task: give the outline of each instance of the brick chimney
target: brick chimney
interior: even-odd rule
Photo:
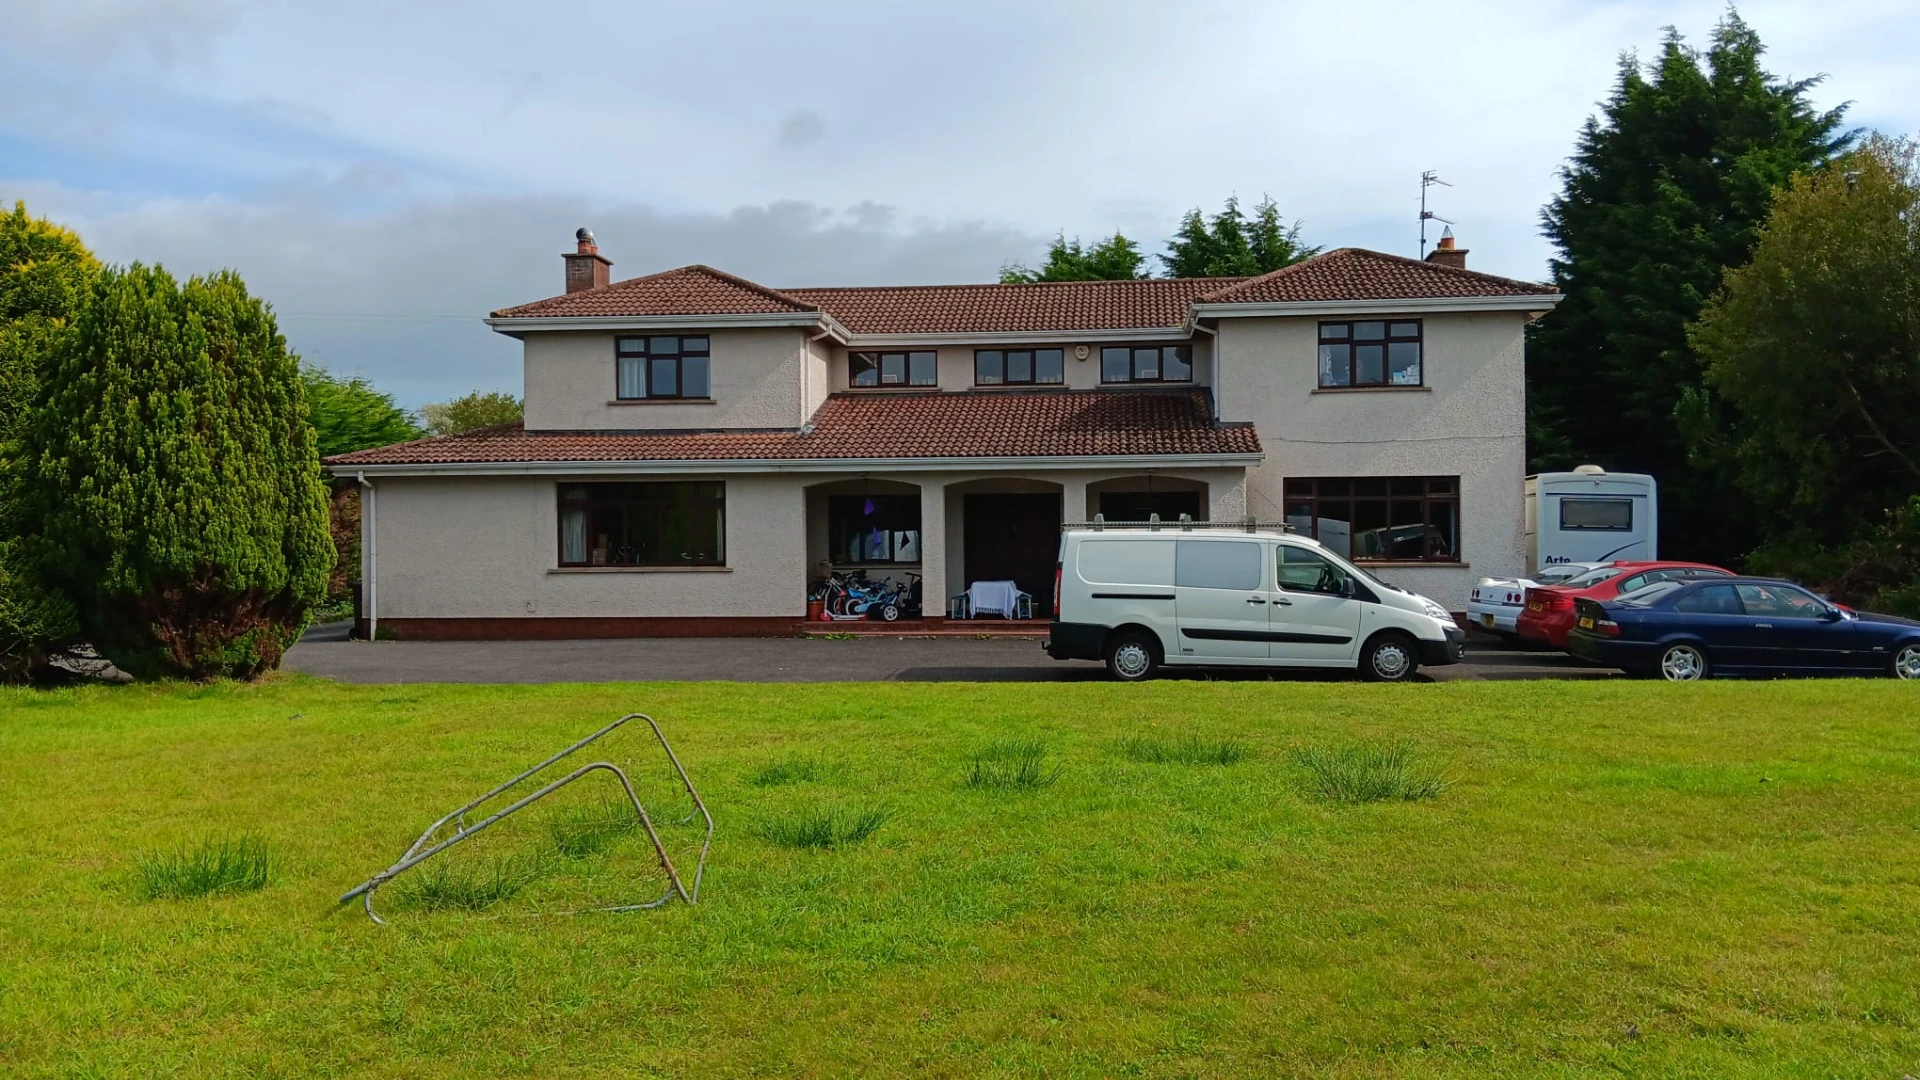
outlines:
[[[1425,261],[1458,269],[1466,269],[1466,258],[1469,249],[1457,248],[1449,226],[1438,241],[1434,249],[1425,256]]]
[[[611,261],[600,255],[591,232],[586,227],[576,230],[577,250],[573,253],[564,253],[565,269],[565,292],[569,294],[606,285],[610,282]]]

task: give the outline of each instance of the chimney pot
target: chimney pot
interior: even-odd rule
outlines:
[[[583,227],[576,230],[577,247],[575,252],[562,254],[565,265],[565,292],[569,294],[609,285],[611,261],[600,255],[591,231]]]
[[[1469,253],[1468,249],[1456,247],[1456,242],[1450,227],[1443,232],[1434,249],[1425,256],[1425,261],[1439,265],[1466,270],[1466,257]]]

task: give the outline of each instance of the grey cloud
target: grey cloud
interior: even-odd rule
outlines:
[[[9,0],[7,33],[17,48],[28,46],[37,51],[97,64],[103,58],[129,54],[164,68],[185,61],[205,61],[213,41],[236,27],[239,13],[236,0]]]
[[[477,389],[520,391],[517,343],[493,334],[479,321],[492,309],[555,294],[562,286],[561,252],[571,248],[574,228],[591,227],[619,280],[697,261],[773,286],[990,281],[1001,264],[1041,249],[1045,238],[987,223],[900,222],[867,206],[838,211],[796,201],[740,207],[725,213],[670,213],[632,203],[592,205],[561,198],[475,197],[415,202],[381,213],[345,214],[321,200],[285,200],[266,207],[220,200],[127,202],[47,184],[0,181],[0,199],[27,198],[30,211],[73,225],[104,260],[161,263],[180,276],[233,266],[280,313],[283,332],[302,355],[337,371],[364,373],[410,407]]]
[[[816,112],[810,109],[801,108],[788,113],[780,122],[777,140],[778,146],[788,149],[798,149],[814,145],[824,140],[827,133],[825,120]]]

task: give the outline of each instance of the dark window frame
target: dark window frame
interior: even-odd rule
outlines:
[[[615,400],[624,402],[689,400],[694,401],[712,400],[711,336],[705,332],[687,333],[669,331],[640,335],[615,335]],[[685,394],[687,364],[688,359],[705,360],[704,393]],[[623,363],[629,360],[641,360],[642,394],[629,394],[620,376]],[[655,361],[672,361],[674,373],[674,393],[658,393],[655,386]],[[655,350],[652,343],[669,339],[675,342],[674,350]],[[703,346],[698,349],[688,349],[688,341],[699,341]]]
[[[1138,383],[1183,385],[1193,383],[1195,369],[1192,342],[1174,342],[1157,344],[1145,343],[1130,345],[1108,345],[1099,348],[1101,385],[1124,386]],[[1110,379],[1107,367],[1109,352],[1127,350],[1128,377],[1124,379]],[[1170,378],[1167,374],[1166,352],[1170,349],[1177,350],[1185,370],[1184,377]],[[1140,352],[1159,352],[1155,375],[1143,377],[1140,372]]]
[[[1062,386],[1066,384],[1066,346],[1020,346],[1012,347],[978,348],[974,352],[973,383],[974,387],[1011,386]],[[1057,354],[1059,378],[1043,380],[1039,378],[1042,353]],[[1011,366],[1010,356],[1024,353],[1027,357],[1027,377],[1018,379],[1009,377]],[[984,360],[989,354],[998,357],[1000,377],[990,381],[982,378]]]
[[[622,569],[673,567],[726,567],[726,485],[724,481],[652,481],[648,482],[569,482],[556,485],[557,518],[556,561],[561,568],[609,567]],[[653,561],[593,561],[595,535],[602,530],[596,527],[596,515],[618,508],[622,513],[622,532],[634,522],[663,534],[670,524],[668,509],[717,512],[716,552],[705,558],[659,558]],[[567,559],[567,523],[569,512],[576,509],[585,510],[582,559]],[[665,535],[655,535],[655,548],[661,547]],[[619,546],[631,549],[638,546],[628,542]]]
[[[828,561],[835,566],[916,566],[921,564],[924,535],[922,528],[922,505],[920,494],[890,493],[880,494],[831,494],[827,496]],[[857,558],[848,557],[847,543],[860,529],[851,527],[857,519],[869,516],[860,511],[863,504],[870,499],[875,505],[874,519],[867,531],[879,531],[883,537],[884,552],[880,555],[864,554]],[[915,553],[912,559],[900,557],[902,533],[914,533]]]
[[[1351,527],[1358,514],[1353,508],[1362,503],[1384,504],[1387,508],[1388,529],[1407,527],[1392,524],[1392,503],[1420,501],[1422,509],[1422,554],[1418,556],[1364,556],[1348,552],[1347,557],[1354,563],[1383,562],[1420,562],[1457,565],[1463,561],[1459,549],[1463,545],[1464,522],[1461,510],[1462,499],[1460,476],[1350,476],[1345,477],[1287,477],[1283,486],[1285,515],[1291,518],[1295,504],[1305,502],[1311,505],[1306,534],[1316,539],[1323,504],[1345,504],[1350,510],[1343,518]],[[1435,519],[1433,509],[1435,505],[1451,505],[1455,530],[1454,551],[1442,554],[1434,553]],[[1384,482],[1384,492],[1380,494],[1358,494],[1354,484],[1372,481]],[[1423,487],[1420,494],[1394,493],[1394,484],[1417,482]],[[1348,484],[1348,494],[1321,494],[1321,487],[1327,484]],[[1451,485],[1451,491],[1435,489],[1443,485]]]
[[[871,390],[938,388],[938,350],[899,350],[862,350],[848,352],[848,385],[850,389]],[[914,381],[914,360],[917,356],[930,359],[930,377],[925,381]],[[899,358],[902,381],[885,382],[885,369],[888,358]],[[861,382],[856,368],[857,358],[870,358],[874,382]]]
[[[1635,500],[1630,497],[1618,496],[1569,496],[1561,496],[1559,504],[1559,528],[1563,531],[1598,532],[1630,532],[1634,530]],[[1569,524],[1567,512],[1569,504],[1599,504],[1624,505],[1628,510],[1626,524],[1615,525]]]
[[[1420,318],[1384,318],[1376,318],[1324,321],[1319,323],[1315,356],[1316,380],[1319,389],[1404,389],[1425,386],[1424,320]],[[1356,326],[1381,323],[1384,335],[1377,339],[1366,339],[1367,344],[1378,343],[1382,350],[1381,382],[1360,382],[1356,349],[1362,341],[1354,335]],[[1418,349],[1416,364],[1419,374],[1418,381],[1410,383],[1392,382],[1392,345],[1411,343]],[[1348,382],[1327,382],[1328,373],[1319,357],[1326,346],[1344,346],[1348,349],[1347,360]],[[1396,334],[1394,328],[1411,324],[1415,328],[1412,334]]]

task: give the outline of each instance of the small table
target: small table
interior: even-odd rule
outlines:
[[[1014,580],[998,581],[976,581],[970,584],[968,591],[969,605],[972,615],[976,617],[982,614],[997,614],[1009,619],[1017,618],[1019,610],[1019,598],[1023,595]]]

